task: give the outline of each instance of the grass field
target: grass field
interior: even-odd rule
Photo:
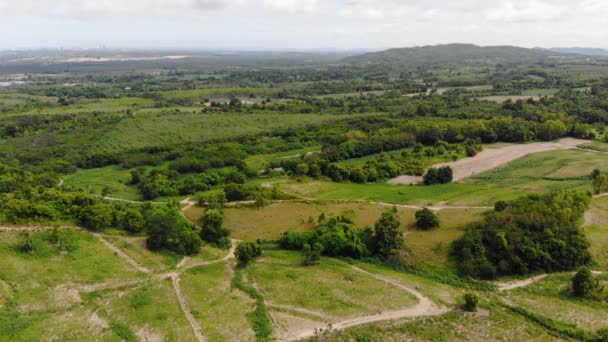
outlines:
[[[389,322],[363,326],[350,329],[319,338],[312,338],[311,341],[452,341],[482,341],[486,340],[497,341],[555,341],[556,337],[550,334],[542,328],[514,314],[503,308],[492,308],[492,310],[485,310],[475,313],[465,313],[461,311],[453,311],[438,317],[425,318],[399,323]]]
[[[75,231],[78,241],[78,249],[66,255],[61,254],[49,257],[32,255],[23,252],[18,249],[21,238],[16,232],[0,232],[0,257],[3,261],[0,265],[0,280],[11,285],[14,290],[14,302],[24,310],[48,310],[72,305],[74,298],[69,290],[64,285],[69,283],[73,287],[86,284],[97,283],[113,280],[124,280],[138,275],[118,257],[104,246],[92,235],[83,231]]]
[[[584,228],[591,245],[590,249],[595,262],[601,270],[608,270],[608,197],[601,197],[592,199],[590,210],[586,213],[587,226]]]
[[[593,169],[608,169],[608,159],[603,154],[574,150],[557,150],[528,155],[504,166],[455,183],[430,186],[396,185],[380,183],[365,184],[339,183],[320,181],[296,182],[296,181],[277,183],[280,189],[290,194],[303,198],[321,200],[366,200],[405,204],[430,205],[438,203],[453,205],[492,205],[499,200],[508,200],[534,192],[543,192],[551,190],[571,189],[576,190],[591,190],[589,176]]]
[[[108,167],[89,169],[80,169],[75,173],[66,176],[64,180],[64,186],[71,186],[76,188],[80,188],[88,192],[96,194],[101,194],[103,189],[108,186],[111,190],[109,196],[128,200],[140,200],[141,196],[137,188],[128,184],[131,178],[129,170],[123,168],[119,166],[106,166]]]
[[[407,307],[416,303],[416,299],[412,296],[401,290],[367,275],[352,270],[348,264],[331,258],[323,258],[320,265],[312,267],[301,267],[302,257],[300,253],[274,250],[267,250],[264,256],[251,265],[246,271],[248,276],[259,288],[264,294],[267,301],[274,304],[294,307],[321,313],[325,315],[340,317],[345,317],[376,313],[384,310]]]
[[[304,148],[269,154],[264,154],[252,155],[248,157],[245,161],[249,167],[255,170],[260,170],[268,166],[269,162],[279,161],[292,158],[297,158],[305,154],[310,153],[319,153],[321,150],[321,146],[317,145]]]
[[[606,143],[598,141],[593,141],[593,142],[586,144],[580,145],[579,147],[597,151],[606,152],[608,152],[608,143]]]
[[[254,333],[246,315],[254,309],[254,301],[238,290],[231,288],[231,281],[233,273],[225,262],[192,269],[182,275],[181,283],[193,313],[203,328],[207,338],[211,341],[242,341],[254,339]]]
[[[217,140],[224,140],[252,134],[257,134],[285,128],[298,127],[360,116],[370,116],[370,114],[360,115],[355,114],[345,115],[295,114],[266,113],[262,114],[218,113],[204,113],[188,111],[155,111],[151,112],[141,113],[133,117],[125,119],[111,131],[99,138],[98,142],[91,149],[96,152],[113,152],[152,146],[159,146],[189,142],[205,142]]]
[[[132,287],[95,292],[87,296],[84,305],[97,315],[98,319],[93,320],[103,327],[108,326],[116,336],[116,324],[122,324],[122,331],[130,331],[138,340],[149,341],[155,340],[174,341],[196,341],[189,324],[181,310],[170,279],[166,279],[158,282],[151,282]]]
[[[570,294],[571,280],[573,273],[559,273],[550,276],[529,286],[517,289],[509,293],[508,299],[529,310],[558,321],[573,323],[580,328],[592,331],[608,327],[608,303],[606,302],[575,298]],[[602,276],[604,284],[608,284],[606,276]]]

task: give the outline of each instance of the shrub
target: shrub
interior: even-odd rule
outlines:
[[[416,223],[416,228],[420,230],[431,230],[439,227],[439,220],[436,214],[432,211],[427,208],[423,208],[423,209],[415,213]]]
[[[323,248],[322,244],[316,243],[311,246],[310,244],[306,243],[303,248],[302,252],[304,257],[303,264],[304,266],[308,266],[317,265],[320,261],[321,255]]]
[[[202,220],[202,228],[200,234],[202,240],[213,244],[217,246],[222,245],[222,247],[226,247],[226,241],[231,231],[223,226],[224,218],[223,214],[220,210],[214,209],[210,209],[206,211],[205,215]],[[230,244],[228,240],[228,246]]]
[[[594,290],[599,288],[600,285],[598,280],[594,277],[592,273],[587,267],[583,267],[573,276],[572,281],[572,290],[574,295],[578,297],[586,297],[590,295]]]
[[[246,265],[252,260],[257,257],[261,256],[262,252],[261,246],[259,243],[249,242],[240,242],[235,251],[235,255],[237,259],[241,265]]]
[[[466,293],[463,297],[464,302],[462,306],[463,310],[469,312],[473,312],[477,311],[477,307],[479,300],[478,296],[476,294],[470,293]]]

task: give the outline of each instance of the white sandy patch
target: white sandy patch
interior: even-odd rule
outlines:
[[[576,149],[578,145],[584,144],[590,141],[571,138],[564,138],[554,142],[541,142],[526,144],[512,145],[500,148],[486,148],[475,156],[454,161],[432,165],[436,167],[450,166],[453,170],[453,181],[456,182],[468,177],[497,168],[510,162],[530,154],[561,149]],[[388,183],[395,184],[412,184],[421,183],[424,178],[413,176],[399,176],[388,181]]]

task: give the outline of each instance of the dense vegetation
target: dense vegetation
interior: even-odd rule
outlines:
[[[465,275],[469,275],[486,279],[493,279],[499,275],[525,275],[537,272],[551,272],[571,270],[590,263],[589,243],[578,224],[589,204],[590,196],[584,193],[570,192],[555,192],[544,195],[532,195],[509,202],[504,210],[489,213],[482,222],[469,227],[465,235],[454,243],[452,253],[458,260],[460,272]]]
[[[304,251],[305,263],[315,263],[317,258],[314,254],[321,254],[329,256],[336,256],[358,258],[373,256],[384,259],[400,251],[404,246],[404,239],[400,230],[400,223],[396,209],[392,208],[385,211],[374,225],[373,230],[370,226],[359,230],[350,219],[344,216],[326,218],[321,215],[319,224],[314,231],[306,232],[285,232],[280,241],[281,247],[287,250],[293,250]]]

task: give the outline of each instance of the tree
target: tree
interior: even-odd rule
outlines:
[[[508,203],[504,201],[497,201],[496,203],[495,201],[494,210],[497,211],[501,211],[505,210],[508,206]]]
[[[402,249],[404,242],[403,236],[400,227],[400,221],[398,217],[398,213],[396,207],[394,207],[384,211],[379,219],[374,226],[374,237],[376,248],[375,254],[383,258],[386,258]]]
[[[230,230],[224,227],[223,224],[224,217],[222,211],[215,209],[211,209],[206,211],[205,215],[202,221],[202,229],[200,235],[203,240],[221,247],[230,247],[230,242],[228,238]]]
[[[563,136],[567,133],[567,129],[565,124],[561,121],[557,120],[549,120],[543,123],[542,123],[537,126],[537,136],[542,140],[548,141],[557,139]]]
[[[478,296],[472,293],[466,293],[463,297],[464,302],[462,307],[464,311],[473,312],[477,311],[477,307],[479,299]]]
[[[311,246],[310,244],[306,243],[303,247],[302,251],[304,256],[303,265],[308,266],[317,265],[320,261],[321,254],[322,254],[323,247],[320,243],[315,243]]]
[[[155,250],[167,249],[175,252],[181,254],[193,255],[199,252],[202,242],[196,231],[196,227],[191,224],[183,218],[177,210],[166,206],[154,208],[147,221],[146,227],[149,235],[147,241],[148,248]]]
[[[587,267],[583,267],[573,276],[572,281],[572,290],[574,295],[578,297],[585,297],[589,295],[593,290],[599,287],[599,280],[595,279],[591,271]]]
[[[440,224],[437,215],[432,211],[427,208],[423,208],[423,209],[415,213],[416,223],[416,228],[420,230],[431,230],[435,228],[438,228]]]
[[[453,178],[453,171],[451,167],[445,166],[446,167],[434,168],[429,168],[423,178],[424,185],[445,184],[452,182]]]
[[[595,170],[592,174],[592,183],[594,194],[599,194],[608,191],[608,173],[604,172],[599,172],[599,170]]]
[[[220,190],[215,190],[197,194],[194,198],[197,202],[199,206],[206,206],[212,209],[219,209],[223,208],[227,201],[226,195],[223,190],[219,189]]]
[[[491,280],[497,275],[526,275],[537,272],[552,272],[572,270],[590,263],[589,243],[579,224],[591,200],[590,193],[571,191],[549,192],[544,195],[529,195],[509,202],[505,210],[488,212],[479,223],[469,225],[461,238],[453,242],[451,254],[458,259],[459,269],[462,274]]]
[[[112,206],[108,204],[104,203],[99,203],[88,206],[86,206],[81,210],[80,217],[80,224],[86,228],[94,230],[99,230],[112,224],[113,220],[113,213]]]
[[[238,244],[238,245],[235,251],[235,256],[241,265],[245,266],[253,259],[257,257],[261,256],[262,252],[261,244],[252,242],[242,242]]]
[[[121,228],[135,234],[141,232],[145,227],[146,220],[140,211],[133,208],[128,208],[117,213],[117,218],[118,224]]]

